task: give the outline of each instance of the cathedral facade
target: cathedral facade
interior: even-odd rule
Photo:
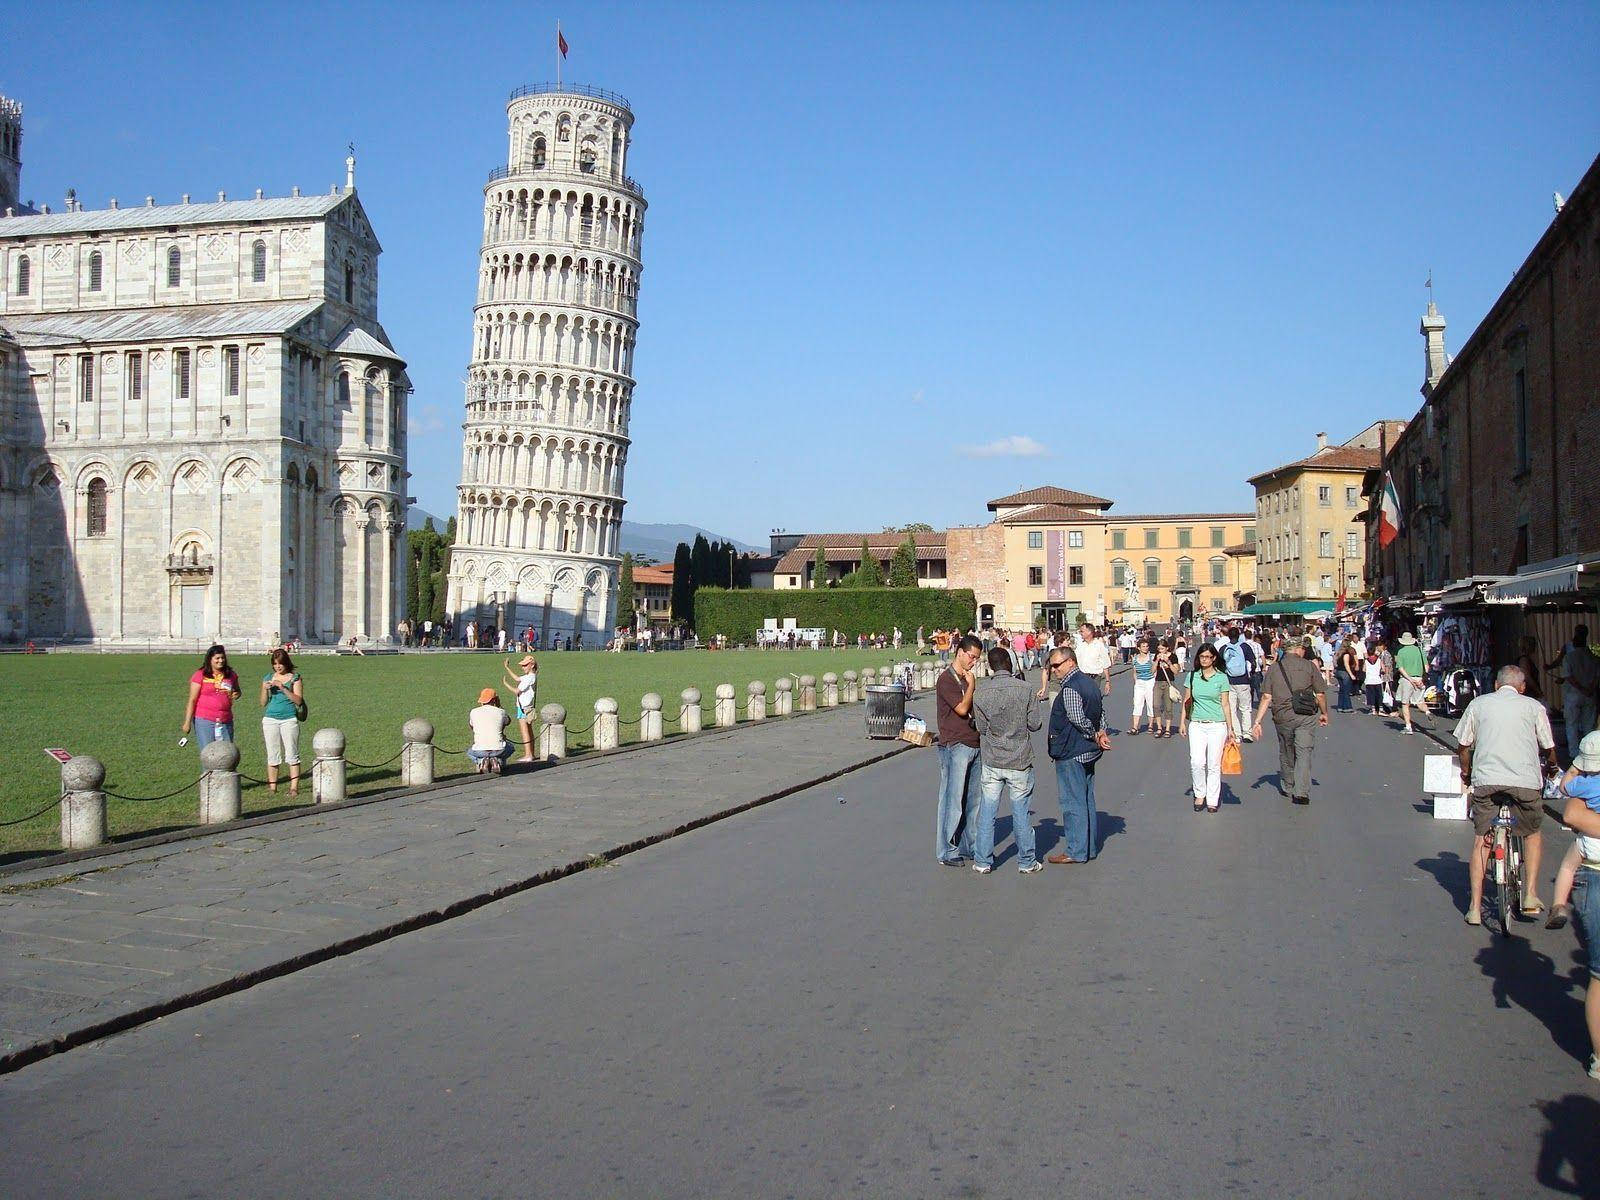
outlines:
[[[356,193],[352,157],[344,186],[319,195],[155,204],[87,210],[70,195],[63,211],[0,214],[0,524],[8,549],[0,564],[0,640],[175,646],[299,639],[311,643],[387,639],[402,611],[408,378],[377,317],[379,245]]]

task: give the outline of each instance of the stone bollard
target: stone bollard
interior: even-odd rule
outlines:
[[[817,704],[817,696],[816,677],[807,674],[799,676],[799,693],[798,710],[802,712],[811,712],[816,710]]]
[[[431,786],[435,779],[435,749],[431,742],[435,732],[431,722],[419,717],[408,720],[402,728],[403,746],[401,758],[401,784],[405,787]]]
[[[855,670],[847,670],[843,672],[842,703],[851,704],[858,702],[859,698],[858,689],[858,676]]]
[[[231,741],[214,741],[202,749],[199,756],[203,773],[199,783],[199,823],[203,825],[222,823],[238,819],[241,812],[241,797],[240,780],[237,770],[240,759],[238,747]]]
[[[895,672],[893,665],[889,664],[881,668],[878,674],[878,679],[880,684],[890,684],[896,682],[898,677]]]
[[[737,723],[735,692],[733,685],[724,683],[717,685],[715,691],[714,724],[718,727],[731,727]]]
[[[314,759],[312,773],[313,799],[318,804],[341,802],[346,798],[346,763],[344,758],[346,743],[345,735],[337,729],[320,729],[313,736]]]
[[[930,690],[936,686],[938,669],[936,661],[932,659],[921,662],[921,677],[920,690]]]
[[[594,704],[593,748],[597,751],[615,750],[619,743],[619,709],[616,699],[608,697],[599,697]]]
[[[793,709],[793,681],[785,676],[775,682],[774,715],[780,717],[786,717],[792,715]]]
[[[106,839],[106,798],[103,788],[105,769],[102,763],[91,755],[72,756],[61,768],[60,833],[62,848],[68,850],[86,849],[103,844]]]
[[[825,672],[822,677],[821,707],[829,708],[838,706],[840,701],[838,681],[838,676],[832,672]]]
[[[862,668],[860,675],[861,684],[864,696],[865,689],[876,684],[876,672],[872,667]]]
[[[756,680],[750,682],[747,686],[748,699],[747,704],[747,719],[753,721],[760,721],[765,719],[767,715],[766,706],[766,684],[762,681]]]
[[[540,708],[541,727],[538,744],[538,756],[540,760],[564,759],[567,755],[566,709],[561,704],[551,703]]]
[[[662,698],[659,694],[651,692],[644,695],[641,700],[640,741],[644,742],[661,741],[663,736],[662,719]]]
[[[680,695],[681,709],[680,727],[685,733],[699,732],[702,728],[701,693],[698,688],[690,687],[683,690]]]

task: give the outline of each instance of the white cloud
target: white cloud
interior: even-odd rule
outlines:
[[[1024,458],[1047,457],[1052,453],[1048,447],[1025,435],[1012,435],[984,444],[961,447],[961,452],[964,456],[974,458],[1018,457]]]
[[[921,405],[924,401],[925,397],[923,389],[917,389],[911,395],[910,400],[913,405]]]
[[[430,434],[443,432],[445,428],[442,409],[437,405],[425,404],[412,414],[408,426],[412,434]]]

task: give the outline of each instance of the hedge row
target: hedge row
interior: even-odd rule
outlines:
[[[830,634],[836,629],[852,642],[858,634],[890,633],[897,625],[905,636],[913,636],[919,625],[929,632],[937,628],[969,628],[973,622],[976,604],[972,589],[882,588],[872,589],[730,590],[701,587],[694,594],[695,631],[701,639],[721,634],[736,642],[752,642],[766,618],[794,618],[798,628],[823,628]]]

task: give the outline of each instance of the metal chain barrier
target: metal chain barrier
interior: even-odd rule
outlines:
[[[347,758],[346,761],[347,767],[362,770],[369,770],[378,769],[389,765],[396,761],[403,755],[405,748],[402,744],[402,748],[389,759],[376,764],[367,764],[356,762]]]
[[[59,807],[61,802],[59,799],[48,804],[36,812],[21,818],[0,822],[0,828],[18,825],[34,820]]]
[[[163,795],[150,797],[139,797],[124,795],[104,788],[104,793],[107,797],[114,798],[128,802],[141,803],[155,802],[172,798],[192,788],[196,788],[204,777],[203,775],[190,783],[172,792]]]

